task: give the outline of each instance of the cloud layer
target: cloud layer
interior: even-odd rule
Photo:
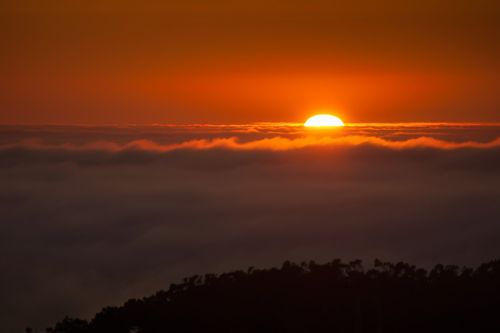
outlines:
[[[500,147],[499,126],[435,124],[395,126],[355,126],[334,132],[305,132],[301,127],[282,124],[262,124],[247,126],[166,126],[118,128],[72,127],[0,127],[0,245],[4,274],[0,276],[3,298],[1,321],[7,323],[9,329],[21,330],[26,324],[41,328],[66,314],[88,316],[102,306],[149,294],[188,274],[224,271],[228,269],[275,265],[284,260],[328,260],[334,257],[371,259],[406,260],[423,265],[445,262],[474,264],[498,255],[500,248]]]

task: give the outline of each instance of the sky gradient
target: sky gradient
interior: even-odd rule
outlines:
[[[0,124],[141,124],[164,123],[242,123],[268,121],[301,122],[317,110],[326,109],[350,122],[457,121],[500,121],[499,72],[500,22],[498,1],[357,1],[348,3],[333,1],[196,1],[78,1],[66,2],[8,1],[0,3],[2,52],[0,56]]]

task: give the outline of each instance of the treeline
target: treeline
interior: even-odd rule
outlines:
[[[345,263],[338,259],[325,264],[285,262],[281,268],[240,270],[218,275],[191,276],[179,284],[172,284],[169,289],[142,299],[132,299],[119,307],[106,307],[90,321],[66,317],[46,332],[57,333],[98,333],[237,332],[273,333],[288,332],[500,332],[500,259],[483,264],[475,269],[438,265],[429,271],[401,262],[395,264],[376,260],[372,268],[364,269],[361,260]]]

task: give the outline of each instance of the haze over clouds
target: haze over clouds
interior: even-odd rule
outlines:
[[[102,306],[149,294],[189,274],[222,271],[250,266],[272,266],[286,260],[328,260],[335,257],[371,259],[406,260],[423,266],[440,262],[472,265],[497,256],[500,250],[500,158],[499,125],[459,124],[360,125],[327,131],[308,131],[297,125],[276,124],[226,126],[201,125],[134,127],[36,127],[0,127],[0,259],[4,268],[0,283],[3,299],[0,319],[11,332],[27,325],[42,328],[67,314],[89,316]]]

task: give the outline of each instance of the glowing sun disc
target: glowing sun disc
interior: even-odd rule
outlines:
[[[305,127],[341,127],[345,125],[343,121],[338,117],[332,115],[326,114],[319,114],[309,118],[304,124]]]

